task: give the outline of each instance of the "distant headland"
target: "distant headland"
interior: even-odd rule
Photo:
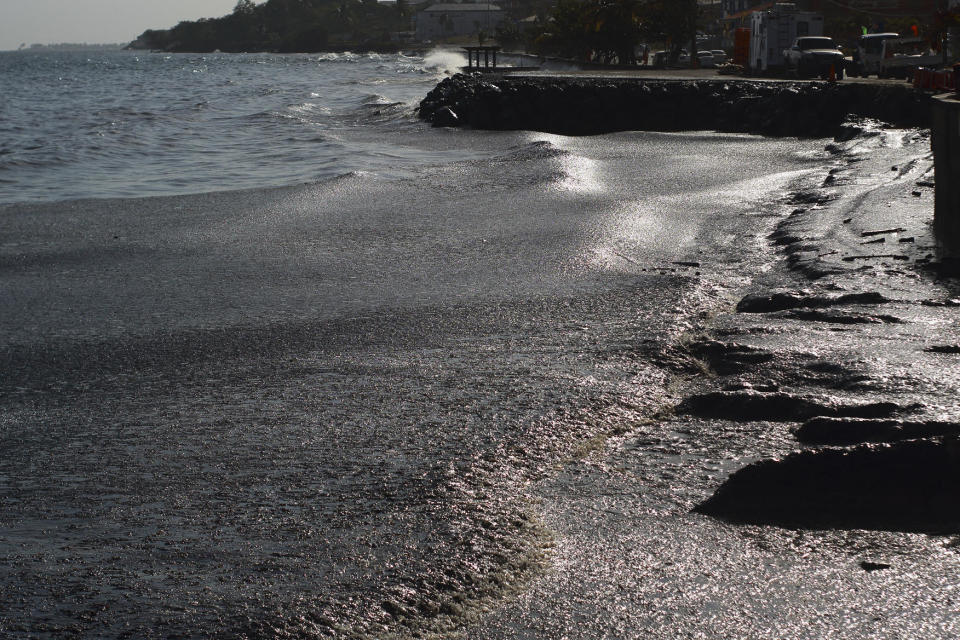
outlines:
[[[94,44],[82,43],[64,43],[42,44],[32,44],[28,45],[24,43],[17,48],[17,51],[100,51],[119,50],[124,49],[126,45],[122,43]]]
[[[411,8],[406,0],[388,3],[371,0],[344,2],[337,0],[313,0],[309,2],[295,3],[272,0],[262,4],[255,4],[250,0],[240,0],[231,14],[221,17],[181,22],[170,29],[145,31],[126,48],[183,52],[309,52],[347,50],[391,51],[408,48]]]

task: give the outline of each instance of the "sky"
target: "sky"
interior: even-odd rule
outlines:
[[[23,43],[29,44],[38,43],[85,42],[91,44],[130,42],[145,30],[171,27],[183,20],[193,20],[203,17],[217,17],[231,13],[237,0],[0,0],[0,50],[16,49]]]

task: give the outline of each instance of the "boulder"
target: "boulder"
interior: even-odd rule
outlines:
[[[675,410],[679,413],[706,418],[723,419],[737,421],[803,421],[817,416],[879,418],[893,416],[916,409],[916,407],[904,407],[894,402],[860,403],[845,403],[831,396],[802,396],[785,392],[764,393],[753,390],[721,391],[694,395],[681,402]]]
[[[852,450],[838,449],[799,452],[778,460],[767,460],[750,465],[733,474],[711,497],[696,507],[693,511],[737,523],[768,525],[808,529],[844,528],[886,530],[945,534],[960,532],[960,444],[952,438],[929,440],[914,440],[888,445],[862,445]]]
[[[451,107],[446,106],[437,110],[433,115],[431,120],[434,127],[456,127],[460,125],[460,119]]]

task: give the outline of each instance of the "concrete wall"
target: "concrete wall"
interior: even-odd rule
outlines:
[[[960,102],[950,95],[943,95],[935,98],[932,102],[932,113],[931,142],[935,159],[935,227],[938,238],[951,253],[955,253],[960,247]]]

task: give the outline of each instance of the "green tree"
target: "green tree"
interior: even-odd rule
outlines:
[[[254,13],[256,9],[256,6],[252,0],[238,0],[233,11],[234,15],[250,15]]]
[[[609,63],[615,60],[622,64],[631,64],[635,62],[634,50],[640,39],[643,12],[640,0],[560,0],[554,11],[550,34],[546,39],[559,54],[576,59],[598,61]]]
[[[595,24],[593,42],[594,51],[606,62],[611,62],[614,58],[620,64],[636,64],[635,49],[640,40],[641,30],[641,6],[638,0],[601,0],[595,10]]]
[[[700,16],[700,10],[696,0],[647,0],[642,7],[642,36],[652,41],[663,41],[669,43],[672,59],[676,60],[680,50],[686,42],[690,42],[692,48],[690,52],[691,60],[696,60],[696,35],[697,27]]]
[[[257,3],[253,0],[238,0],[233,12],[220,18],[183,22],[169,30],[145,32],[139,40],[140,45],[176,51],[206,52],[216,49],[229,52],[250,51],[321,51],[329,46],[344,47],[389,46],[389,33],[409,28],[409,22],[395,8],[382,5],[373,0],[269,0]]]

